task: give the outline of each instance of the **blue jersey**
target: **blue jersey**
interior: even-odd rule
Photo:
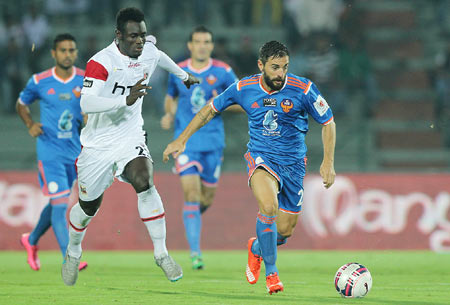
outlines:
[[[329,123],[333,117],[331,109],[314,84],[307,79],[288,73],[285,83],[280,91],[267,92],[262,86],[260,74],[244,78],[231,86],[219,96],[214,99],[211,105],[216,112],[220,112],[232,104],[239,104],[248,114],[249,137],[248,151],[262,153],[274,163],[285,165],[301,162],[306,155],[307,148],[305,142],[305,136],[308,130],[308,114],[312,116],[318,123],[325,124]]]
[[[25,105],[31,105],[35,100],[40,100],[40,122],[42,125],[43,134],[38,137],[37,142],[37,156],[39,160],[50,160],[54,162],[73,163],[78,156],[81,150],[80,137],[80,131],[83,120],[80,105],[81,88],[83,83],[84,71],[75,67],[73,69],[73,74],[68,80],[63,80],[57,76],[54,67],[50,69],[32,76],[24,89],[20,94],[19,98],[19,102]]]
[[[171,74],[169,77],[168,90],[168,95],[174,98],[178,98],[178,105],[175,117],[175,128],[174,138],[177,138],[186,127],[195,115],[213,96],[213,90],[216,90],[218,95],[222,92],[238,79],[230,67],[225,63],[219,60],[211,59],[208,66],[200,70],[194,69],[190,63],[190,59],[180,62],[179,66],[186,71],[201,79],[201,83],[193,86],[188,90],[180,79]],[[224,128],[221,116],[217,116],[195,133],[188,141],[186,147],[186,152],[193,151],[197,152],[202,151],[210,151],[223,148],[225,146],[224,137]]]

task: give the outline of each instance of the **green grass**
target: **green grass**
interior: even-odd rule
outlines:
[[[88,269],[80,274],[77,284],[72,287],[65,287],[60,276],[61,257],[59,253],[40,251],[41,266],[40,272],[33,271],[27,266],[25,252],[0,252],[0,304],[53,304],[57,305],[62,304],[154,304],[158,305],[177,304],[312,304],[450,304],[450,255],[438,254],[426,251],[384,251],[366,252],[356,251],[348,252],[326,251],[285,251],[279,251],[278,264],[281,279],[285,286],[285,291],[271,296],[266,292],[264,274],[256,285],[250,285],[245,281],[244,268],[247,260],[245,251],[204,251],[204,257],[206,268],[201,271],[193,271],[190,267],[190,261],[187,252],[172,251],[172,255],[184,268],[184,278],[175,283],[169,282],[154,263],[151,252],[85,252],[83,259],[88,261],[89,265]],[[339,296],[334,287],[333,278],[337,268],[352,260],[368,266],[373,278],[373,288],[364,299],[345,299]]]

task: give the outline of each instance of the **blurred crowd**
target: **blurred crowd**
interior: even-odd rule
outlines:
[[[278,28],[285,33],[283,40],[290,49],[290,72],[312,79],[328,99],[332,99],[333,109],[336,114],[346,115],[350,111],[348,101],[356,100],[361,114],[365,117],[371,117],[378,100],[378,89],[372,60],[367,51],[364,17],[359,8],[357,0],[194,0],[137,0],[133,1],[121,0],[30,0],[14,0],[0,2],[0,76],[2,109],[5,114],[13,112],[16,98],[30,76],[47,68],[52,36],[57,33],[59,24],[76,24],[86,28],[86,34],[79,38],[79,57],[78,66],[83,67],[88,59],[103,46],[103,40],[89,32],[89,28],[104,24],[113,24],[116,12],[122,7],[133,5],[141,8],[151,22],[150,32],[156,32],[177,24],[187,34],[194,25],[203,24],[211,28],[242,28],[240,38],[223,35],[216,35],[214,56],[228,63],[240,77],[259,72],[256,64],[259,44],[251,37],[251,28]],[[437,55],[436,68],[430,72],[437,94],[438,116],[443,116],[441,109],[449,110],[449,54],[448,49]],[[154,75],[154,82],[160,85],[160,92],[154,92],[158,99],[164,95],[166,76],[162,72]],[[187,51],[181,49],[175,59],[182,60],[187,56]],[[449,1],[436,1],[436,5],[448,6]],[[229,40],[239,41],[239,47],[230,46]],[[444,21],[447,17],[444,12],[441,17]]]

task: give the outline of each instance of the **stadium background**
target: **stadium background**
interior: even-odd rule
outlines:
[[[309,147],[304,212],[296,232],[287,247],[293,249],[427,249],[450,252],[450,126],[449,69],[450,1],[404,0],[253,1],[237,0],[190,1],[162,0],[155,1],[85,0],[10,1],[2,0],[0,22],[0,231],[9,233],[0,235],[0,250],[19,250],[19,234],[31,230],[45,201],[38,189],[35,145],[14,110],[15,100],[31,74],[49,68],[53,63],[48,50],[56,33],[69,32],[77,36],[79,52],[78,66],[83,68],[87,59],[110,42],[114,38],[115,14],[120,7],[133,5],[144,9],[148,30],[158,38],[158,46],[178,62],[186,57],[186,41],[192,27],[203,23],[213,31],[215,38],[215,57],[229,63],[240,77],[257,72],[256,59],[259,46],[272,38],[286,43],[291,51],[290,72],[309,77],[316,82],[334,111],[338,131],[335,163],[337,182],[329,191],[324,191],[317,175],[322,157],[320,127],[313,121],[306,141]],[[244,154],[248,138],[245,114],[224,114],[227,137],[223,173],[214,205],[204,218],[203,248],[208,249],[243,249],[247,238],[254,233],[254,220],[257,206],[246,184]],[[172,164],[162,164],[161,155],[172,134],[159,128],[167,76],[164,71],[157,71],[151,78],[153,89],[144,102],[144,118],[156,171],[156,184],[165,203],[168,225],[168,248],[187,249],[181,221],[182,195],[177,177],[170,173]],[[117,182],[107,193],[100,215],[91,223],[84,249],[151,249],[151,243],[138,217],[135,195],[128,185]],[[42,240],[41,249],[56,249],[53,235],[47,234]],[[38,119],[37,102],[32,108],[33,118]]]

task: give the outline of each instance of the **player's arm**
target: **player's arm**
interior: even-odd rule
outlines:
[[[332,120],[322,127],[323,156],[323,160],[320,169],[320,173],[322,177],[324,186],[328,188],[334,183],[336,174],[334,168],[334,158],[336,138],[336,123]]]
[[[42,128],[42,124],[38,122],[33,121],[30,111],[29,107],[26,105],[21,103],[20,99],[18,99],[16,103],[16,110],[18,114],[24,123],[28,130],[29,134],[33,137],[37,137],[42,134],[43,134]]]
[[[166,130],[170,129],[174,120],[175,115],[177,110],[178,103],[177,99],[167,94],[165,97],[164,104],[165,114],[161,119],[161,127]]]
[[[200,80],[188,73],[182,69],[166,54],[160,50],[158,50],[160,54],[158,65],[159,66],[170,73],[174,74],[176,76],[181,79],[187,88],[189,89],[191,85],[198,83],[200,83]]]
[[[173,142],[169,143],[163,153],[163,161],[166,162],[169,160],[169,156],[172,155],[176,159],[185,149],[186,144],[189,138],[199,129],[210,121],[217,113],[213,108],[211,104],[207,104],[198,112],[181,134]]]

